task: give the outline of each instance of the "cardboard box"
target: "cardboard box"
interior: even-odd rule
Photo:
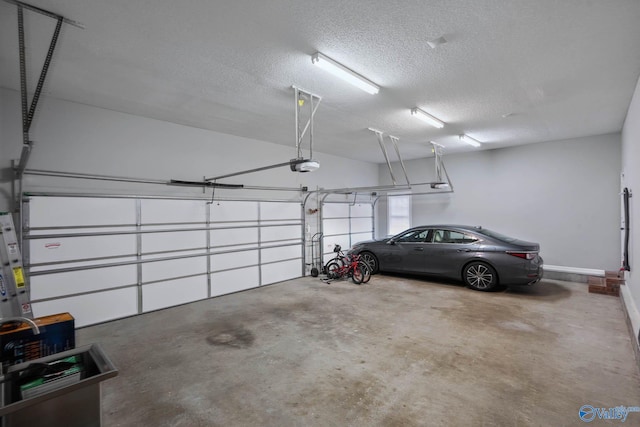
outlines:
[[[32,319],[40,329],[40,334],[35,335],[28,324],[22,323],[17,327],[13,324],[4,324],[0,329],[0,350],[3,372],[5,372],[8,366],[39,358],[75,348],[75,324],[74,319],[68,312]]]

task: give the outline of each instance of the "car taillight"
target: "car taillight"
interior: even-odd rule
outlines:
[[[538,254],[538,252],[524,252],[510,251],[506,251],[507,254],[520,258],[528,260],[531,260],[535,258]]]

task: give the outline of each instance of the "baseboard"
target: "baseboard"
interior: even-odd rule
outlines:
[[[629,332],[636,361],[639,371],[640,369],[640,338],[639,334],[640,330],[640,314],[627,285],[620,285],[620,298]]]
[[[592,269],[572,267],[549,265],[544,264],[544,278],[549,279],[567,281],[581,283],[588,283],[589,277],[605,277],[605,270]]]
[[[544,264],[544,272],[552,272],[572,274],[590,276],[605,277],[605,270],[596,269],[580,268],[575,267],[561,266],[550,265]]]

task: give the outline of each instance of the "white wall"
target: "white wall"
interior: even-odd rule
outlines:
[[[640,304],[640,258],[640,234],[638,230],[640,223],[640,211],[637,207],[640,194],[640,81],[639,81],[632,99],[622,131],[622,188],[627,187],[631,190],[633,195],[629,200],[630,212],[630,219],[629,224],[631,232],[629,246],[629,263],[632,271],[625,273],[626,285],[622,287],[622,295],[632,322],[634,334],[637,338],[640,327],[640,316],[637,311]]]
[[[548,265],[578,268],[616,270],[620,264],[619,224],[620,201],[619,194],[620,148],[620,134],[611,134],[507,148],[444,156],[444,162],[455,189],[454,193],[413,197],[412,225],[440,223],[478,225],[519,238],[541,243],[541,254]],[[405,162],[411,182],[428,182],[434,179],[433,158]],[[381,181],[388,180],[389,173],[385,164],[380,167]]]
[[[296,156],[293,134],[291,144],[284,146],[180,125],[44,97],[40,101],[31,132],[34,148],[28,168],[72,172],[159,179],[201,180],[205,176],[210,177],[288,161]],[[308,186],[310,190],[318,186],[328,188],[344,187],[346,182],[353,186],[377,185],[378,173],[377,165],[322,154],[322,141],[315,141],[314,156],[322,165],[317,172],[303,174],[293,173],[287,168],[274,169],[224,180],[222,182],[264,186],[291,187]],[[19,92],[0,88],[0,211],[8,211],[10,204],[11,159],[20,158],[22,140]],[[60,191],[73,190],[144,194],[197,195],[202,193],[200,189],[101,182],[29,176],[25,176],[25,191]],[[216,195],[232,198],[247,198],[253,196],[250,191],[216,190]],[[295,198],[299,193],[263,193],[260,197]],[[291,117],[293,130],[293,110]]]

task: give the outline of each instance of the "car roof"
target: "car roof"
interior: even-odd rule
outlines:
[[[436,224],[434,225],[422,225],[413,227],[410,229],[432,228],[454,228],[466,230],[471,231],[477,231],[483,228],[480,226],[459,225],[449,224]]]

